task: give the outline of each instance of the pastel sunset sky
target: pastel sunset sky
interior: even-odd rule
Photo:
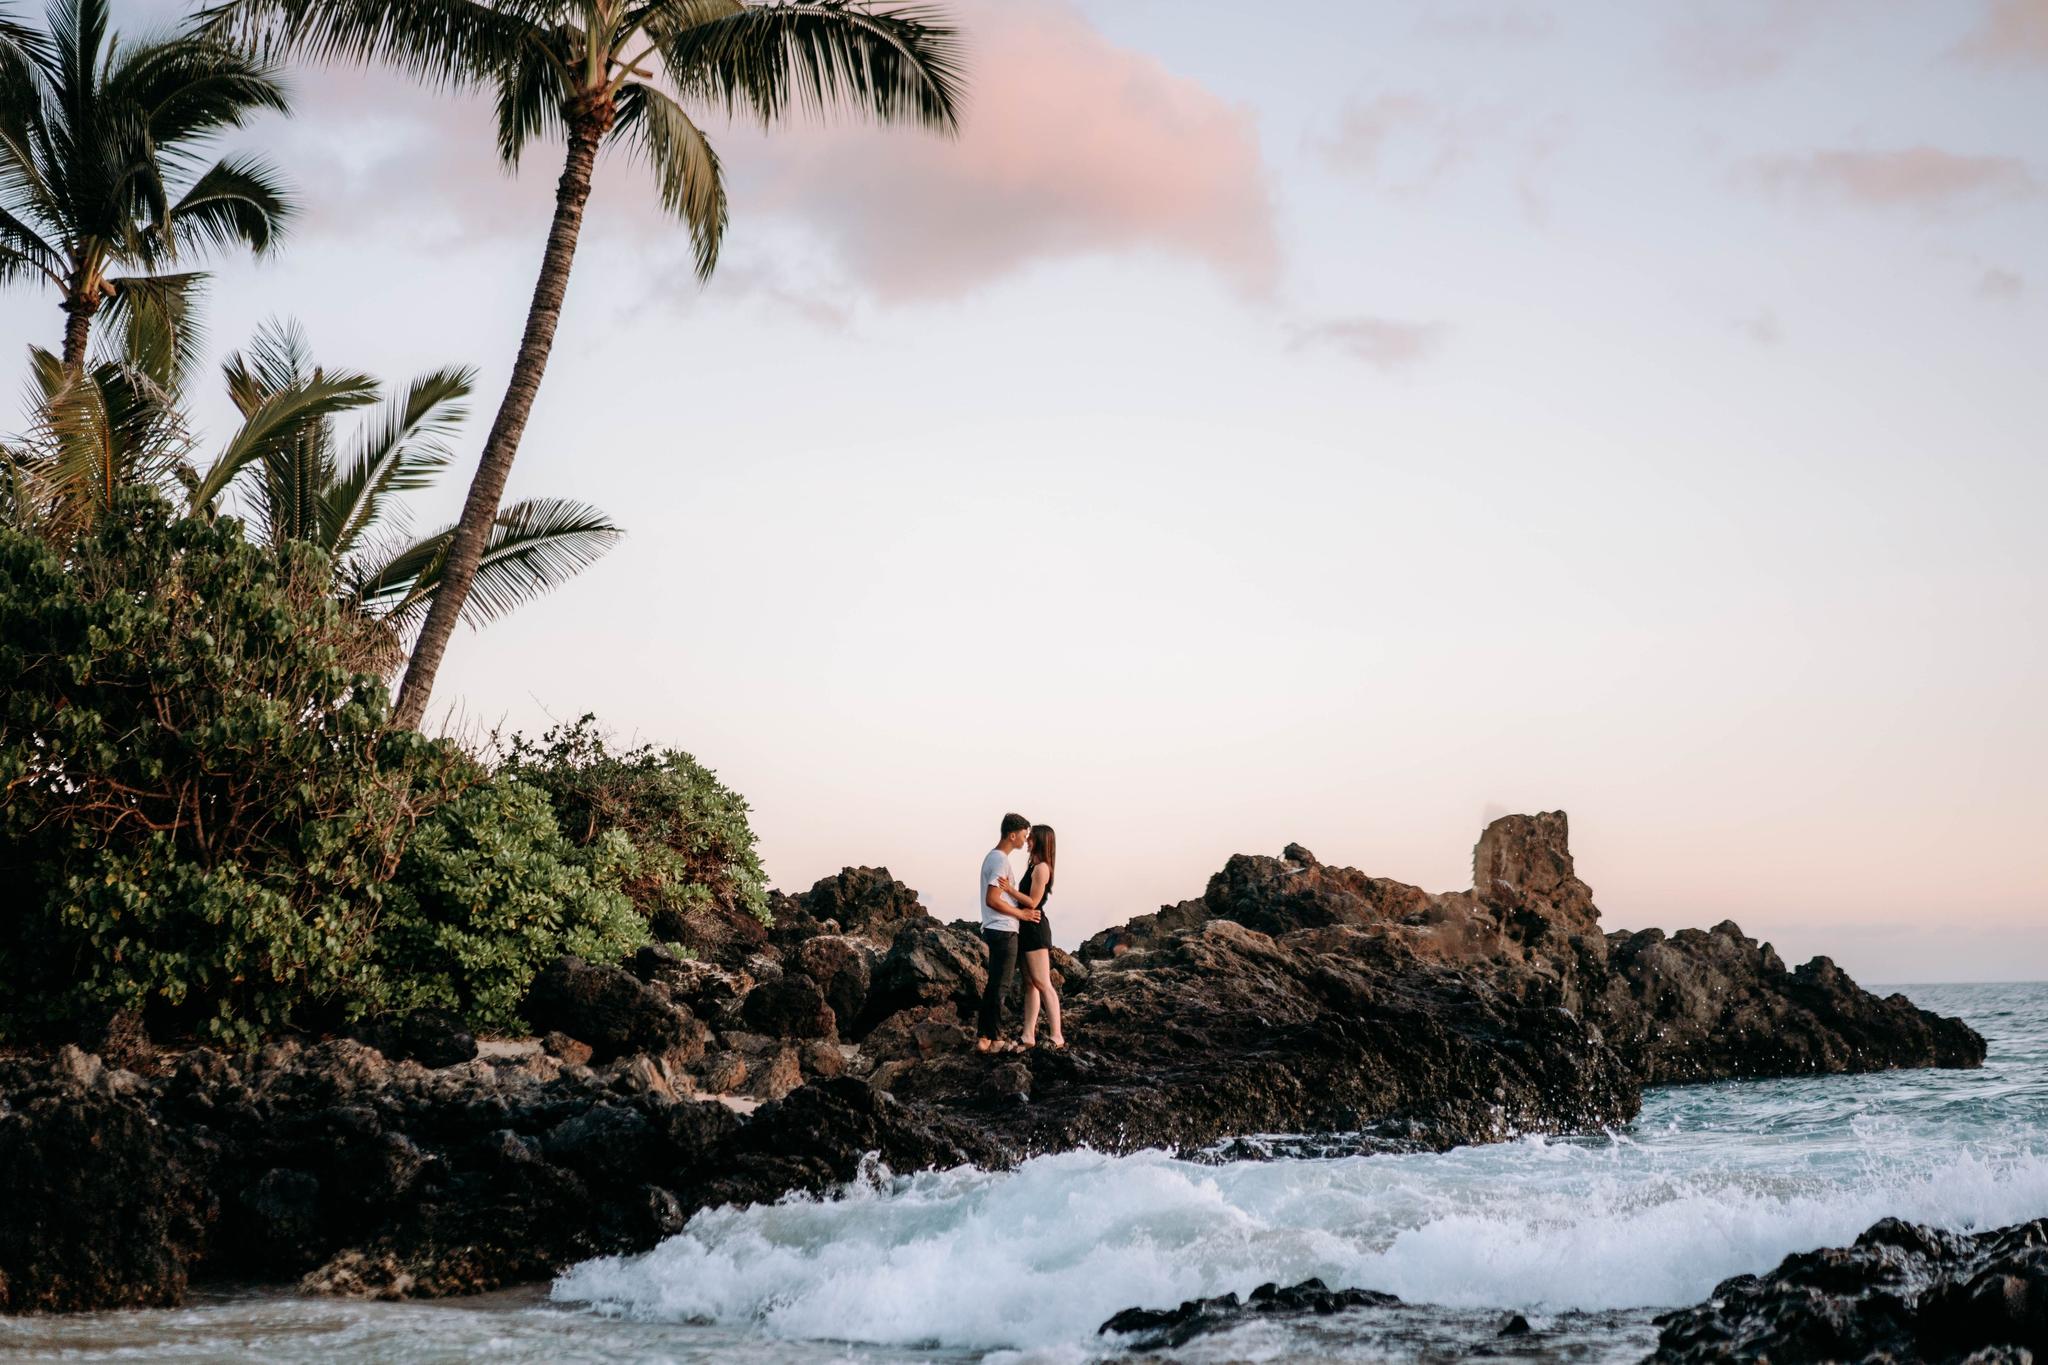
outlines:
[[[1824,951],[1870,982],[2048,977],[2048,0],[1615,0],[1603,4],[958,0],[974,95],[958,140],[851,125],[763,134],[710,116],[735,192],[725,261],[703,288],[637,165],[604,163],[559,342],[511,487],[595,502],[629,528],[627,541],[573,585],[482,633],[459,633],[437,690],[436,720],[473,734],[595,713],[620,735],[689,749],[750,799],[772,880],[795,890],[849,862],[888,866],[943,915],[971,910],[971,876],[1007,808],[1058,826],[1064,858],[1052,916],[1060,943],[1199,891],[1228,855],[1302,841],[1326,860],[1442,890],[1468,885],[1470,845],[1492,815],[1563,807],[1609,928],[1738,922],[1794,960]],[[511,362],[558,169],[548,148],[511,179],[495,165],[487,106],[372,73],[298,71],[298,115],[248,132],[299,184],[305,213],[280,256],[221,267],[207,320],[223,354],[271,316],[297,317],[324,361],[397,379],[450,362],[481,368],[472,458]],[[0,355],[58,338],[55,299],[21,289],[0,296]],[[453,516],[462,478],[418,503],[422,523]],[[124,26],[167,23],[175,6],[130,0]],[[228,405],[212,383],[202,413],[224,432]]]

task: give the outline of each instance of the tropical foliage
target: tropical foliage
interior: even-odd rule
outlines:
[[[460,757],[449,745],[390,728],[383,684],[348,668],[357,630],[327,594],[327,567],[313,548],[294,544],[283,556],[247,542],[233,523],[188,519],[148,490],[130,489],[65,545],[0,527],[0,854],[8,911],[0,920],[0,1031],[16,1037],[59,1026],[95,1009],[141,1009],[169,1027],[241,1038],[340,1010],[362,994],[381,886],[397,868],[407,833],[455,777]]]
[[[621,885],[659,938],[675,939],[680,917],[715,904],[769,918],[765,883],[745,800],[685,752],[644,746],[613,753],[591,715],[549,730],[536,742],[515,734],[507,748],[499,773],[546,793],[564,835],[580,846],[596,847],[616,837],[624,841]]]
[[[430,1006],[454,1010],[478,1028],[518,1028],[517,1005],[539,967],[566,951],[609,960],[645,940],[647,927],[620,888],[637,860],[625,833],[565,838],[544,790],[482,768],[453,744],[391,726],[382,681],[349,668],[364,626],[329,595],[325,555],[300,540],[275,550],[244,538],[234,521],[189,518],[149,491],[132,489],[65,546],[0,526],[0,880],[9,888],[0,922],[0,1042],[57,1035],[115,1011],[136,1011],[157,1034],[194,1032],[243,1044],[287,1028],[325,1027],[368,1014]]]
[[[433,86],[483,89],[496,100],[498,153],[513,168],[536,139],[560,138],[566,146],[555,209],[515,364],[448,551],[441,590],[425,615],[397,703],[400,723],[419,725],[445,649],[483,560],[509,474],[554,341],[599,150],[617,146],[650,166],[663,207],[688,226],[700,276],[711,274],[727,224],[727,200],[718,156],[686,107],[694,105],[774,124],[794,111],[819,115],[836,110],[950,131],[954,127],[961,77],[956,37],[934,10],[829,0],[750,3],[745,0],[648,0],[615,4],[573,0],[226,0],[209,13],[208,33],[237,35],[334,63],[391,65]]]
[[[283,88],[272,65],[214,37],[192,33],[122,43],[110,32],[108,0],[50,0],[45,33],[8,20],[0,28],[0,286],[32,279],[57,290],[65,317],[61,360],[68,371],[84,366],[93,319],[103,310],[172,312],[192,276],[167,273],[197,251],[241,247],[260,253],[272,248],[292,213],[293,203],[273,169],[248,155],[209,160],[212,142],[258,113],[288,108]]]
[[[435,812],[414,834],[387,891],[376,938],[382,1006],[395,1011],[431,1008],[449,1011],[480,1030],[524,1031],[519,1006],[536,973],[552,959],[567,952],[594,961],[612,961],[646,941],[649,930],[619,886],[633,853],[623,833],[607,831],[581,848],[562,835],[545,793],[503,776],[471,787]]]

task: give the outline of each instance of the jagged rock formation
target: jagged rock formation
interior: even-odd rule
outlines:
[[[1305,1134],[1317,1152],[1408,1150],[1626,1123],[1648,1082],[1980,1063],[1984,1043],[1966,1026],[1860,990],[1823,958],[1792,971],[1737,929],[1607,935],[1570,855],[1563,813],[1496,820],[1478,841],[1472,890],[1439,895],[1320,862],[1304,848],[1230,859],[1202,896],[1091,938],[1079,960],[1055,952],[1072,1050],[994,1057],[975,1055],[968,1023],[986,976],[973,926],[934,920],[885,869],[852,868],[776,903],[772,928],[730,907],[693,916],[676,946],[653,945],[619,965],[561,959],[539,976],[524,1007],[541,1043],[478,1043],[443,1019],[388,1020],[366,1033],[403,1062],[353,1040],[275,1045],[244,1064],[202,1050],[157,1058],[124,1030],[110,1030],[141,1071],[114,1070],[78,1051],[0,1067],[0,1301],[13,1311],[177,1302],[190,1275],[302,1276],[313,1291],[432,1296],[539,1278],[583,1256],[649,1246],[707,1203],[762,1200],[847,1180],[870,1150],[897,1171],[969,1161],[989,1165],[1085,1143],[1110,1152],[1165,1144],[1197,1149],[1257,1134]]]
[[[1956,1234],[1888,1218],[1869,1228],[1849,1248],[1831,1248],[1790,1256],[1766,1276],[1740,1275],[1717,1286],[1709,1302],[1658,1318],[1662,1331],[1652,1365],[1720,1365],[1724,1363],[1808,1360],[1913,1361],[1939,1365],[2019,1365],[2048,1352],[2048,1219],[1975,1235]]]

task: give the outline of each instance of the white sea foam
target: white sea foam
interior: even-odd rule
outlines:
[[[1749,1141],[1681,1155],[1626,1141],[1593,1143],[1535,1139],[1438,1155],[1200,1166],[1154,1152],[1116,1159],[1082,1151],[1038,1159],[1005,1176],[964,1170],[866,1182],[834,1199],[705,1212],[649,1254],[584,1262],[555,1283],[554,1298],[621,1315],[745,1326],[773,1337],[965,1348],[1080,1348],[1114,1311],[1310,1277],[1393,1292],[1411,1303],[1550,1311],[1695,1303],[1726,1275],[1767,1269],[1789,1252],[1845,1242],[1887,1213],[1952,1227],[1990,1226],[2048,1214],[2048,1146],[1934,1149],[1865,1127],[1814,1154],[1770,1153]]]

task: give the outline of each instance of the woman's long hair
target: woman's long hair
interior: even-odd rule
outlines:
[[[1031,867],[1043,863],[1048,869],[1047,883],[1040,895],[1049,893],[1056,878],[1056,834],[1051,826],[1040,824],[1031,827],[1030,833]]]

